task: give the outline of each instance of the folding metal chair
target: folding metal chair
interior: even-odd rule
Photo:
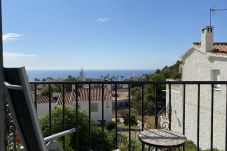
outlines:
[[[35,108],[33,98],[28,81],[25,69],[24,67],[20,68],[5,68],[4,70],[4,74],[5,80],[4,84],[6,88],[6,96],[9,103],[9,107],[11,112],[12,112],[14,122],[15,122],[19,134],[23,145],[24,150],[29,151],[45,151],[55,149],[53,150],[63,151],[63,149],[55,140],[67,134],[71,134],[76,132],[76,129],[74,128],[55,134],[48,137],[44,138],[39,125],[38,120],[38,119]]]

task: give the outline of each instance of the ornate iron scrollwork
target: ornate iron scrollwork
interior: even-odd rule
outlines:
[[[147,106],[146,110],[144,111],[144,115],[154,116],[159,117],[161,117],[163,121],[161,122],[163,123],[157,123],[160,124],[160,127],[165,129],[169,129],[169,115],[168,106],[166,109],[165,102],[158,101],[156,104],[155,101],[150,101]]]

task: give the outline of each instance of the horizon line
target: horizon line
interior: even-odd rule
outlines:
[[[87,70],[158,70],[156,69],[82,69],[86,71]],[[55,71],[59,70],[63,70],[61,71],[66,70],[82,70],[80,69],[28,69],[30,68],[26,69],[27,70],[38,70],[36,71],[41,70],[57,70]]]

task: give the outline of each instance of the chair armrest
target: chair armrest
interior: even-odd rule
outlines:
[[[62,132],[60,132],[56,134],[54,134],[45,138],[44,137],[44,142],[48,142],[52,140],[55,140],[68,134],[71,134],[76,132],[76,128],[73,128]]]
[[[19,85],[14,85],[7,82],[4,82],[4,86],[5,84],[6,88],[16,90],[23,90],[23,87]]]

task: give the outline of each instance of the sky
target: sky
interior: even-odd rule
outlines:
[[[202,27],[209,25],[209,9],[215,6],[215,8],[227,8],[227,0],[2,0],[3,16],[4,66],[11,67],[24,66],[28,69],[51,69],[55,70],[64,69],[80,69],[82,65],[84,69],[153,69],[162,68],[166,65],[170,65],[176,62],[179,57],[189,48],[192,46],[192,42],[200,42],[200,32]],[[214,39],[219,42],[227,42],[227,11],[220,11],[212,15],[212,24],[215,28]]]

